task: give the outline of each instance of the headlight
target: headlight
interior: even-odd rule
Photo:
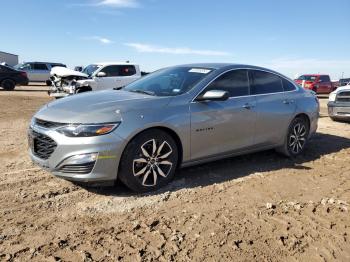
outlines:
[[[334,102],[336,99],[336,93],[330,93],[329,97],[329,101],[332,102]]]
[[[69,137],[85,137],[98,136],[107,134],[111,132],[119,126],[120,122],[116,123],[96,124],[74,124],[65,126],[57,129],[56,131]]]

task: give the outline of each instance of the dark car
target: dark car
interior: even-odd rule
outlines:
[[[11,67],[3,65],[0,65],[0,85],[3,89],[8,90],[12,90],[14,89],[16,85],[27,85],[29,81],[27,75],[27,73],[23,71],[17,70]]]
[[[350,78],[342,78],[344,79],[339,79],[339,86],[345,86],[349,84],[350,82]]]

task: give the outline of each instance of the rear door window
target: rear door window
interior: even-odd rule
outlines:
[[[226,73],[222,75],[215,80],[207,87],[205,91],[214,90],[221,90],[226,91],[228,92],[230,97],[236,97],[249,95],[249,90],[248,71],[246,70],[233,70],[231,71]]]
[[[251,73],[251,93],[255,95],[260,94],[267,94],[274,93],[283,92],[283,88],[281,78],[278,76],[274,74],[268,72],[255,70],[252,70]]]
[[[45,65],[47,64],[39,63],[35,63],[34,66],[34,70],[48,70],[47,66]]]

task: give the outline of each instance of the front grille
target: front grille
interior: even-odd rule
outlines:
[[[37,125],[41,127],[48,128],[48,129],[51,128],[55,128],[67,125],[66,123],[61,123],[49,121],[44,120],[36,118],[35,119],[35,125]]]
[[[95,164],[95,161],[91,162],[82,164],[72,165],[65,165],[59,168],[58,171],[61,172],[66,173],[83,174],[87,174],[91,173],[92,170]]]
[[[336,101],[339,102],[350,102],[350,91],[346,91],[342,92],[341,91],[338,95],[337,93]]]
[[[48,159],[54,151],[56,149],[57,145],[55,141],[49,137],[43,134],[33,131],[32,130],[33,142],[33,151],[34,155],[42,159]]]

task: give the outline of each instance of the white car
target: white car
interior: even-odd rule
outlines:
[[[97,63],[89,65],[80,72],[63,68],[54,68],[51,72],[52,87],[49,94],[54,97],[60,97],[88,91],[94,91],[110,89],[119,89],[133,82],[141,77],[141,73],[139,65],[129,63],[115,62],[107,62],[103,63]]]
[[[329,95],[328,109],[328,113],[331,119],[337,121],[337,120],[344,121],[349,121],[350,119],[350,83],[349,83],[345,86],[343,86],[338,88]]]
[[[26,62],[17,65],[14,67],[18,70],[25,71],[27,74],[28,78],[30,82],[46,82],[50,77],[50,71],[55,67],[65,67],[67,66],[61,63],[45,62]]]

